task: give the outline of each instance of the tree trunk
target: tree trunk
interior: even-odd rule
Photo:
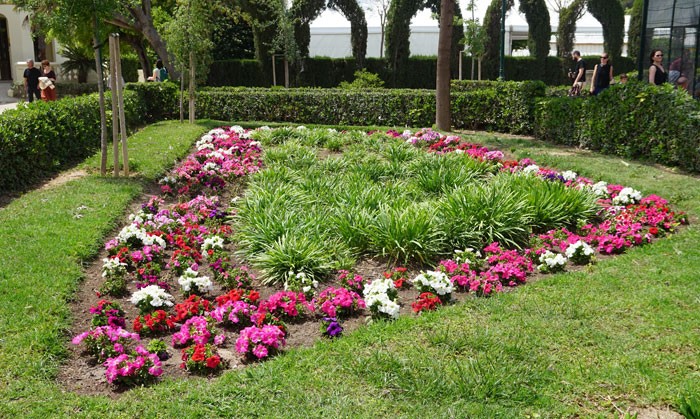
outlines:
[[[436,125],[439,130],[451,130],[450,98],[450,71],[451,47],[453,31],[453,20],[454,16],[455,0],[441,0],[441,6],[439,36],[437,66],[436,89]]]
[[[144,77],[148,77],[151,72],[151,66],[146,49],[144,47],[143,38],[135,35],[126,33],[123,33],[119,35],[133,48],[137,55],[142,69],[144,73]]]

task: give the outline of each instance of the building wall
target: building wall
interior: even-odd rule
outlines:
[[[34,46],[29,25],[24,23],[28,16],[27,12],[17,11],[13,5],[2,4],[0,7],[0,15],[4,16],[7,20],[8,37],[9,45],[9,54],[11,65],[12,80],[16,82],[23,82],[23,73],[26,66],[26,61],[30,58],[34,59]],[[59,75],[60,69],[59,64],[65,61],[65,58],[55,52],[55,60],[51,60],[55,72]],[[54,40],[49,50],[57,51],[58,47]]]

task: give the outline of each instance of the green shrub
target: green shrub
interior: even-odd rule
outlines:
[[[342,81],[339,86],[340,88],[345,89],[363,89],[382,88],[384,84],[384,81],[380,79],[377,74],[371,73],[365,70],[359,70],[354,73],[355,79],[351,82]]]
[[[198,92],[198,117],[222,120],[249,120],[302,123],[307,124],[353,125],[430,126],[434,123],[435,111],[435,91],[386,89],[375,90],[314,89],[209,88]],[[493,82],[478,84],[473,87],[458,87],[452,95],[452,116],[454,129],[484,129],[519,134],[531,133],[534,125],[535,96],[544,95],[544,85],[540,82],[517,83],[513,82]]]
[[[631,80],[627,83],[614,85],[600,94],[586,98],[550,98],[541,100],[536,109],[536,136],[541,139],[571,146],[581,146],[592,150],[624,157],[649,160],[659,163],[678,166],[686,170],[700,171],[700,104],[684,92],[673,88],[670,84],[663,86],[655,86]]]
[[[171,82],[167,82],[157,83],[152,82],[148,83],[126,83],[125,90],[135,92],[138,96],[139,102],[143,104],[144,118],[147,122],[153,122],[161,120],[172,119],[178,115],[179,103],[178,94],[179,90],[177,85]]]
[[[100,145],[100,110],[97,94],[72,98],[67,98],[52,102],[38,101],[0,114],[0,191],[20,191],[41,179],[83,159],[96,151]],[[137,96],[132,92],[125,92],[124,96],[126,120],[128,127],[134,127],[143,123],[143,109]],[[108,132],[111,132],[111,118],[108,117]],[[108,104],[112,95],[107,94],[106,99]]]

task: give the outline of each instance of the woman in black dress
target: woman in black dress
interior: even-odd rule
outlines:
[[[649,69],[649,82],[656,85],[660,85],[668,81],[668,75],[663,66],[663,54],[662,50],[658,49],[652,49],[650,56],[651,65]]]

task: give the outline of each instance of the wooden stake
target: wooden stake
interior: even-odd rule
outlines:
[[[116,59],[115,57],[116,72],[116,76],[115,76],[117,87],[116,91],[117,95],[119,114],[119,124],[121,136],[122,154],[124,173],[125,177],[129,175],[128,145],[127,142],[127,129],[125,119],[125,111],[123,95],[123,83],[121,63],[121,56],[120,49],[119,34],[114,34],[116,40],[115,45]]]

